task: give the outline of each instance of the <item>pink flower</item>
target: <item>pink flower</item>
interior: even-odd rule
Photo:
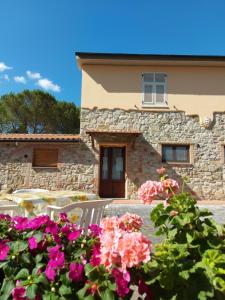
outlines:
[[[143,224],[143,219],[139,216],[135,214],[134,214],[127,213],[120,217],[120,228],[130,232],[135,231],[139,231],[141,227]]]
[[[31,250],[36,249],[38,245],[37,242],[36,238],[34,237],[32,237],[28,239],[29,249]]]
[[[138,193],[139,199],[145,204],[150,204],[154,198],[158,195],[163,191],[162,184],[161,182],[151,181],[147,181],[139,188]]]
[[[55,279],[56,273],[55,269],[49,266],[48,265],[45,271],[45,274],[47,278],[51,281],[54,281]]]
[[[16,230],[20,230],[22,231],[27,229],[29,228],[28,224],[29,226],[29,220],[27,218],[19,216],[15,216],[17,217],[12,218],[12,220],[14,223],[15,228]]]
[[[10,248],[4,241],[0,241],[0,261],[2,261],[6,259],[9,251],[10,249]]]
[[[174,180],[169,178],[170,179],[163,180],[162,182],[163,190],[167,195],[167,197],[171,197],[173,194],[177,193],[179,189],[179,185],[178,185],[177,181]]]
[[[12,291],[12,295],[14,300],[23,300],[27,298],[25,296],[26,292],[26,291],[24,287],[22,286],[16,286]]]
[[[161,176],[163,176],[165,174],[166,170],[164,167],[160,167],[162,168],[156,169],[156,172]]]
[[[50,261],[49,261],[48,265],[54,268],[62,268],[64,265],[65,260],[64,259],[64,252],[58,251],[60,250],[60,246],[58,244],[57,246],[49,248],[48,250],[49,254]]]
[[[7,214],[0,214],[0,220],[9,221],[11,220],[11,217]]]
[[[174,217],[174,216],[178,215],[178,212],[174,210],[172,210],[171,212],[170,210],[170,214],[169,212],[170,216]]]
[[[90,224],[92,225],[89,225],[88,229],[90,230],[91,234],[91,235],[95,236],[99,236],[101,234],[102,230],[102,229],[99,225],[95,224]]]
[[[93,250],[93,251],[92,255],[90,259],[90,263],[92,266],[96,266],[100,265],[101,261],[100,256],[101,254],[100,249],[100,245],[96,244],[98,245],[94,245]]]
[[[77,282],[82,280],[84,276],[84,266],[82,264],[78,263],[71,263],[70,265],[69,278],[73,281]]]
[[[50,220],[49,216],[45,215],[40,215],[42,216],[39,216],[32,218],[29,220],[29,224],[28,225],[29,229],[36,230],[40,228],[42,226],[48,224],[48,223]]]
[[[61,222],[69,222],[69,220],[66,213],[60,213],[59,217]]]
[[[73,241],[79,238],[80,234],[81,234],[81,230],[77,230],[73,231],[67,235],[69,236],[67,237],[69,241]]]
[[[101,222],[101,228],[105,231],[112,231],[119,226],[119,218],[116,216],[112,216],[114,217],[108,217],[104,218]]]
[[[58,234],[59,229],[57,224],[54,222],[50,220],[49,222],[48,220],[47,226],[45,230],[46,233],[51,233],[53,236]]]
[[[115,268],[112,270],[112,274],[115,279],[115,280],[117,287],[116,291],[119,296],[123,298],[124,297],[128,294],[130,290],[128,286],[130,279],[129,273],[127,272],[124,273]],[[126,274],[127,273],[129,274]]]

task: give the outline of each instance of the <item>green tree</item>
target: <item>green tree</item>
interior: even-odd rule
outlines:
[[[57,102],[56,110],[57,112],[57,120],[56,124],[57,132],[60,133],[77,133],[79,132],[80,122],[80,109],[73,104],[74,103],[64,102],[66,101],[64,101]]]
[[[79,109],[72,103],[63,102],[57,101],[55,97],[48,93],[38,90],[26,90],[17,94],[12,93],[4,95],[0,99],[0,131],[10,133],[77,133],[79,130]]]

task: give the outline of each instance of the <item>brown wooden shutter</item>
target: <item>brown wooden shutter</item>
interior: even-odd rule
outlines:
[[[58,149],[34,149],[33,156],[33,166],[36,167],[57,167],[58,161]]]

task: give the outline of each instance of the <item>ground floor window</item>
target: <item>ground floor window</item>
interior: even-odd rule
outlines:
[[[53,168],[57,167],[58,163],[58,149],[47,149],[36,148],[33,152],[33,167],[53,167]]]
[[[162,162],[170,162],[189,163],[190,161],[190,145],[169,145],[166,144],[162,145]]]

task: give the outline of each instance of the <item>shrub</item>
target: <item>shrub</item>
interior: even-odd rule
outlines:
[[[48,216],[40,216],[29,219],[22,217],[11,218],[6,215],[0,215],[0,268],[5,271],[0,294],[0,300],[11,299],[19,300],[26,299],[44,300],[71,299],[109,299],[130,298],[132,294],[131,285],[138,283],[137,273],[144,261],[148,261],[150,257],[150,241],[139,232],[142,221],[140,217],[128,214],[120,218],[106,218],[100,227],[94,224],[89,227],[89,233],[85,236],[81,230],[76,228],[76,225],[69,222],[65,214],[61,214],[59,219],[55,222],[50,220]],[[110,242],[108,236],[112,238]],[[113,252],[111,247],[113,243]]]

